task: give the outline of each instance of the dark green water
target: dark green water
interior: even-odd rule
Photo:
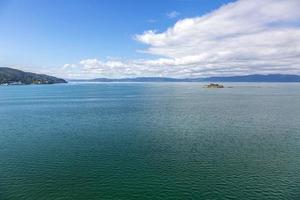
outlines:
[[[43,86],[22,86],[0,87],[0,200],[86,200],[177,199],[183,200],[190,199],[288,199],[295,200],[300,199],[300,84],[229,84],[237,87],[222,89],[205,89],[198,83],[171,83],[121,84],[74,84]]]

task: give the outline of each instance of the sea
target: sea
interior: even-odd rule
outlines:
[[[300,200],[300,83],[224,83],[225,89],[209,89],[204,87],[205,83],[75,83],[48,85],[0,86],[0,200],[159,200],[225,200],[229,199],[246,200]]]

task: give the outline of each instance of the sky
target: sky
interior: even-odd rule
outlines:
[[[300,74],[300,0],[0,0],[0,67],[10,67],[38,73],[43,73],[69,79],[81,79],[103,77],[111,78],[134,77],[174,77],[178,78],[197,77],[284,73],[285,74]]]

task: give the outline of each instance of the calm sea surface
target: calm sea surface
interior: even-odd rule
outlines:
[[[205,89],[201,83],[109,83],[107,84],[74,84],[31,86],[18,86],[0,87],[0,200],[111,200],[176,199],[180,200],[195,199],[220,199],[271,199],[300,200],[300,84],[245,84],[229,83],[225,84],[234,88],[216,89]]]

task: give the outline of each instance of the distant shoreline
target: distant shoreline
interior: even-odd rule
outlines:
[[[219,77],[197,78],[179,78],[157,77],[145,77],[127,78],[123,78],[115,79],[107,78],[85,79],[87,80],[81,79],[72,79],[68,81],[73,82],[126,82],[258,82],[283,83],[300,82],[300,75],[279,74],[275,74],[263,75],[255,74],[253,75],[237,76]]]

